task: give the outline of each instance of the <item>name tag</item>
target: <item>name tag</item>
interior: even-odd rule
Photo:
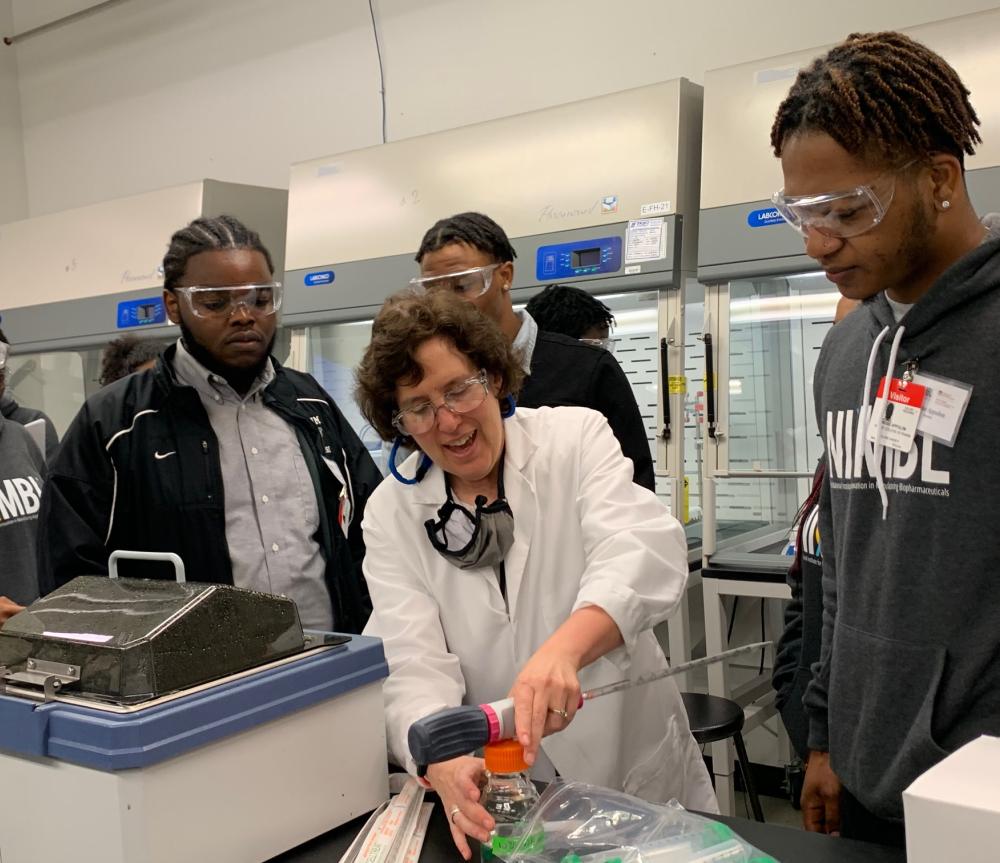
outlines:
[[[916,430],[923,435],[950,447],[954,445],[959,429],[972,394],[973,386],[927,373],[916,373],[912,379],[926,388],[925,404]]]
[[[353,502],[348,492],[348,485],[342,472],[334,460],[323,457],[323,461],[327,468],[338,481],[341,486],[338,502],[338,524],[344,536],[347,538],[353,515]]]
[[[904,452],[909,452],[913,444],[925,399],[926,390],[923,385],[911,382],[905,383],[895,377],[889,382],[888,393],[886,391],[886,378],[882,377],[874,410],[867,432],[867,440],[874,443],[877,436],[880,443],[887,447]]]

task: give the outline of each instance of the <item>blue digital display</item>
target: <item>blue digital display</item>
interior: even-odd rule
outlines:
[[[536,255],[536,278],[540,281],[551,281],[576,278],[581,276],[617,272],[621,267],[621,255],[622,239],[616,236],[538,247]]]
[[[336,274],[331,270],[307,273],[304,278],[304,284],[307,286],[325,285],[333,283]]]
[[[117,307],[117,321],[116,325],[118,329],[151,325],[166,323],[166,312],[162,297],[158,296],[120,302]]]
[[[748,227],[754,228],[770,226],[784,223],[784,219],[776,208],[773,208],[755,210],[748,213],[747,220]]]

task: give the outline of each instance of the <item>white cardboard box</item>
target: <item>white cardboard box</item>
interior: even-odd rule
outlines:
[[[965,863],[996,863],[1000,858],[1000,738],[982,736],[961,748],[916,779],[903,793],[908,863],[939,863],[943,861],[960,859]]]

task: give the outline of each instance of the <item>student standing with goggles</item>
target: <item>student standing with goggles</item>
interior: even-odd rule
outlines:
[[[510,292],[514,276],[514,250],[502,227],[481,213],[463,213],[441,220],[427,231],[416,256],[422,276],[410,282],[418,290],[446,290],[469,302],[498,325],[520,355],[526,379],[518,400],[523,407],[577,406],[593,408],[605,416],[626,457],[632,461],[634,481],[655,492],[655,477],[647,433],[632,390],[622,368],[608,351],[559,334],[543,331],[527,311],[514,312]]]
[[[360,409],[385,441],[406,442],[418,450],[372,496],[365,519],[366,575],[374,605],[367,632],[383,639],[391,672],[384,688],[388,743],[392,758],[412,772],[417,769],[406,744],[412,722],[444,708],[514,697],[517,733],[536,778],[567,777],[621,789],[654,801],[676,797],[689,808],[716,811],[714,794],[674,681],[664,680],[616,694],[577,711],[581,689],[667,667],[652,628],[674,610],[686,586],[687,560],[684,530],[654,494],[632,482],[632,469],[601,414],[582,408],[514,409],[512,398],[524,374],[507,338],[489,319],[447,291],[391,297],[374,320],[372,340],[359,367],[357,392]],[[493,822],[478,802],[483,761],[472,756],[429,766],[427,776],[449,814],[454,842],[468,860],[467,834],[484,842]]]
[[[164,300],[170,320],[180,325],[182,337],[162,354],[154,368],[119,380],[90,398],[72,423],[50,472],[42,509],[39,544],[41,580],[50,589],[80,574],[105,573],[109,553],[116,549],[175,552],[184,560],[189,580],[223,583],[286,595],[295,600],[304,626],[359,633],[371,609],[360,568],[364,550],[360,522],[369,493],[381,479],[371,458],[333,401],[311,376],[286,369],[271,356],[282,296],[280,283],[274,281],[270,255],[255,233],[230,216],[196,220],[173,236],[164,261]],[[138,576],[150,573],[150,563],[132,569]],[[173,577],[169,566],[155,572]]]
[[[855,34],[800,72],[773,124],[771,143],[781,162],[786,187],[773,200],[787,221],[804,236],[805,248],[843,295],[864,304],[828,333],[813,377],[817,418],[828,458],[819,500],[819,534],[822,543],[823,627],[820,657],[803,700],[809,717],[809,757],[802,798],[805,828],[898,845],[904,842],[902,792],[915,778],[955,749],[982,734],[1000,735],[1000,558],[994,536],[999,513],[1000,461],[990,455],[1000,421],[1000,389],[990,351],[1000,327],[1000,246],[995,217],[980,222],[965,189],[964,158],[979,141],[978,120],[959,75],[942,58],[900,33]],[[908,412],[896,402],[891,423],[881,378],[921,406],[918,426],[904,434],[898,417]]]

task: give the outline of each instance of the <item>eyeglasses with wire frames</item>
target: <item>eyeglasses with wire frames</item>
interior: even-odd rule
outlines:
[[[474,299],[483,295],[490,289],[493,275],[496,269],[502,265],[500,262],[473,268],[454,273],[417,277],[410,280],[409,284],[412,289],[422,291],[448,290],[465,299]]]
[[[604,338],[580,338],[579,341],[591,345],[602,348],[610,353],[614,354],[616,343],[614,338],[610,337]]]
[[[488,395],[488,374],[482,368],[477,375],[454,385],[442,394],[442,403],[436,406],[429,401],[422,402],[396,412],[392,418],[392,424],[402,435],[411,436],[424,434],[433,428],[437,420],[438,411],[443,407],[457,415],[468,413],[481,405]]]
[[[861,235],[875,228],[884,218],[893,200],[897,176],[919,160],[912,160],[900,168],[885,172],[870,183],[857,186],[848,190],[812,195],[786,196],[783,189],[774,194],[771,200],[778,212],[787,223],[805,238],[811,229],[826,237],[845,239]]]
[[[185,286],[173,288],[174,292],[184,297],[188,307],[194,315],[200,318],[221,319],[229,318],[236,310],[242,307],[249,313],[267,316],[275,314],[280,308],[283,296],[282,284],[276,281],[266,283],[228,286]]]

